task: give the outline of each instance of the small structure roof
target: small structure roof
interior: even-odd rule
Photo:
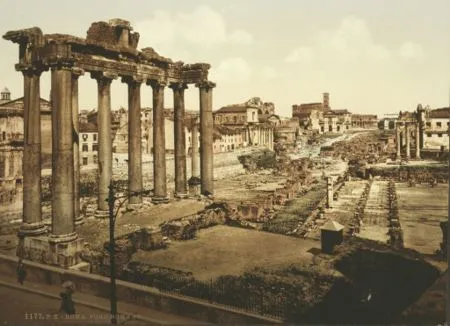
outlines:
[[[330,220],[324,224],[320,229],[322,230],[335,231],[339,231],[345,228],[344,227],[344,226],[337,222],[333,220]]]

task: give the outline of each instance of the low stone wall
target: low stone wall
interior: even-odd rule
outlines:
[[[165,312],[185,316],[204,321],[220,324],[282,324],[278,320],[256,315],[233,309],[223,306],[217,305],[183,296],[169,294],[161,292],[157,289],[145,286],[117,280],[117,296],[120,301],[135,304]],[[110,279],[106,277],[85,273],[57,268],[28,261],[24,261],[27,277],[25,282],[29,282],[42,283],[59,286],[64,282],[70,280],[75,284],[77,292],[83,293],[100,297],[109,298],[110,288]],[[0,254],[0,273],[12,276],[16,275],[17,262],[17,258],[3,255]],[[74,296],[76,299],[76,292]]]

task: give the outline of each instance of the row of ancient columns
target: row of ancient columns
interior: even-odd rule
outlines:
[[[51,67],[52,137],[52,230],[49,241],[64,242],[76,239],[75,225],[82,222],[80,214],[79,182],[78,95],[78,77],[84,74],[81,69],[74,68],[71,63],[60,62]],[[40,111],[40,80],[41,70],[28,69],[22,71],[24,78],[24,143],[23,166],[23,221],[20,231],[20,235],[39,235],[48,232],[42,220],[41,207],[41,138]],[[99,72],[91,73],[91,77],[97,80],[98,90],[98,140],[99,144],[98,163],[98,209],[96,214],[100,216],[108,216],[108,190],[112,176],[111,96],[110,87],[117,75]],[[144,80],[137,78],[125,77],[121,80],[128,84],[128,130],[129,134],[128,161],[128,177],[129,205],[134,208],[142,204],[142,196],[141,119],[140,88]],[[212,90],[214,83],[206,81],[196,85],[200,90],[200,129],[201,135],[200,172],[196,161],[192,166],[194,176],[201,175],[201,192],[208,194],[213,194]],[[167,201],[164,119],[164,82],[151,80],[146,83],[153,88],[154,194],[152,200],[157,203]],[[174,93],[175,129],[175,194],[183,198],[187,193],[185,137],[184,130],[184,90],[188,87],[183,83],[172,83],[170,87]],[[193,129],[193,164],[198,155],[198,134]]]
[[[401,148],[404,142],[405,143],[406,151],[406,157],[408,160],[411,156],[410,150],[411,134],[412,128],[414,128],[415,138],[415,158],[420,159],[420,124],[416,123],[411,125],[406,122],[403,129],[397,122],[396,129],[396,154],[397,158],[401,158]]]

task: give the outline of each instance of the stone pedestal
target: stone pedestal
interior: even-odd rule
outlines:
[[[189,192],[189,196],[195,197],[200,195],[201,191],[201,182],[200,178],[196,177],[191,177],[188,182]]]
[[[69,268],[84,262],[80,259],[84,244],[84,240],[76,237],[76,233],[73,237],[56,238],[58,237],[44,236],[26,237],[19,243],[18,252],[18,256],[24,259],[44,264],[57,266],[64,268]]]

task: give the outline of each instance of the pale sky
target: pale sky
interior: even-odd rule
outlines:
[[[41,1],[0,0],[2,15],[0,22],[0,32],[3,36],[7,31],[38,26],[45,34],[58,33],[85,37],[91,22],[120,18],[130,21],[135,31],[140,33],[139,48],[152,47],[161,55],[187,63],[206,62],[212,65],[209,79],[217,83],[213,97],[213,110],[228,104],[241,103],[256,96],[267,102],[274,102],[278,114],[290,117],[292,104],[321,101],[323,92],[330,92],[330,104],[333,109],[347,109],[354,113],[372,113],[380,115],[415,109],[418,103],[435,108],[449,105],[450,71],[450,0],[276,0],[222,0],[109,1],[90,0],[64,1],[57,0]],[[23,96],[23,78],[14,68],[18,60],[18,46],[1,38],[0,87],[9,87],[13,98]],[[97,106],[96,83],[88,74],[80,79],[80,109],[91,109]],[[116,79],[112,87],[112,109],[127,105],[127,86]],[[186,92],[186,109],[198,110],[198,89],[192,85]],[[50,87],[50,75],[47,71],[41,79],[41,97],[48,98]],[[141,86],[142,107],[152,106],[150,86]],[[166,107],[173,107],[172,92],[167,90],[165,98]]]

